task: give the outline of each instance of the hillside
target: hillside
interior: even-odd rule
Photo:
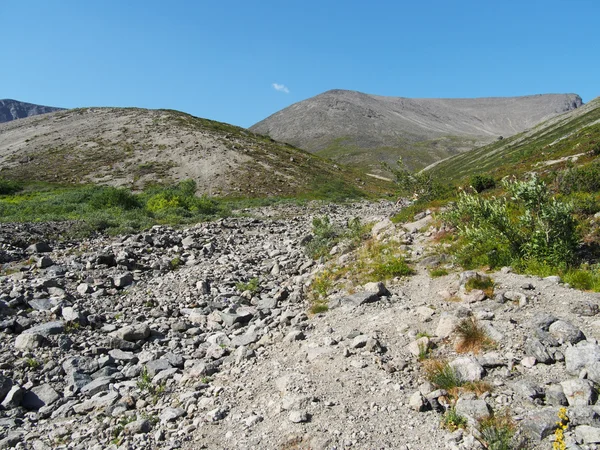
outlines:
[[[499,98],[455,99],[416,99],[376,96],[353,91],[332,90],[292,105],[254,125],[249,129],[340,162],[361,167],[369,166],[375,171],[380,171],[380,162],[394,163],[401,156],[410,168],[421,168],[446,157],[487,144],[499,138],[514,135],[556,115],[582,106],[581,98],[574,94],[554,94]]]
[[[177,111],[128,108],[85,108],[58,112],[7,123],[0,125],[0,177],[16,180],[32,180],[67,183],[95,183],[139,189],[154,183],[171,183],[186,179],[196,180],[199,193],[215,195],[252,196],[293,195],[334,185],[339,189],[361,189],[366,192],[380,189],[384,183],[375,179],[359,180],[360,174],[336,165],[332,162],[285,144],[278,143],[269,138],[231,125],[198,118]]]
[[[8,122],[14,120],[61,110],[62,108],[51,107],[22,102],[10,99],[2,99],[0,102],[0,123]]]
[[[576,161],[584,163],[594,156],[589,154],[595,149],[600,149],[600,98],[596,98],[582,107],[554,117],[524,132],[480,148],[449,158],[425,169],[447,180],[463,180],[471,175],[484,173],[500,178],[506,175],[533,170],[542,171],[554,171]]]

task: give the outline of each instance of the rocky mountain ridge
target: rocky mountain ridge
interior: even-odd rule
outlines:
[[[10,99],[0,99],[0,123],[7,122],[14,120],[57,111],[63,110],[63,108],[51,107],[28,103]]]
[[[511,136],[556,115],[582,106],[582,99],[577,94],[548,94],[519,97],[460,99],[416,99],[370,95],[354,91],[332,90],[287,107],[252,126],[250,130],[268,135],[279,141],[290,143],[304,149],[341,162],[357,165],[368,165],[377,168],[381,161],[393,163],[401,156],[411,168],[420,168],[445,157],[483,145],[501,137]]]
[[[398,211],[394,203],[362,203],[351,205],[322,205],[271,207],[244,212],[255,217],[225,219],[180,230],[159,226],[140,234],[75,242],[43,242],[44,228],[37,225],[13,225],[1,235],[5,275],[0,278],[0,448],[152,449],[159,448],[393,448],[406,450],[416,448],[483,449],[479,421],[506,409],[517,429],[516,439],[535,449],[548,448],[558,421],[559,408],[564,406],[569,419],[564,439],[571,449],[590,449],[600,442],[600,412],[596,404],[600,345],[598,295],[569,289],[557,277],[544,279],[515,275],[507,268],[494,274],[460,273],[430,248],[431,240],[440,231],[427,214],[418,215],[416,222],[399,227],[386,218]],[[341,224],[355,216],[374,223],[372,239],[401,246],[414,264],[416,275],[347,289],[347,280],[340,279],[330,293],[330,312],[307,315],[310,279],[333,264],[349,264],[358,254],[340,245],[328,266],[307,257],[302,246],[310,234],[311,218],[324,215]],[[481,390],[459,390],[455,410],[467,421],[465,429],[448,430],[439,426],[451,395],[428,379],[425,369],[427,358],[448,361],[464,382],[475,383]],[[457,326],[466,319],[479,322],[494,345],[480,352],[457,353]],[[495,281],[494,293],[464,290],[468,279],[489,276]],[[434,279],[428,274],[431,267],[446,267],[451,274]]]

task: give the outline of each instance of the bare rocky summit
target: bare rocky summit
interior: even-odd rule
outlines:
[[[512,97],[461,99],[417,99],[379,96],[344,90],[331,90],[283,109],[251,127],[252,131],[268,135],[275,139],[342,162],[358,165],[378,165],[380,161],[392,163],[402,156],[411,167],[422,167],[443,158],[520,132],[558,114],[577,108],[583,104],[581,98],[575,94],[552,94]]]
[[[51,107],[28,103],[10,99],[2,99],[0,102],[0,123],[7,122],[14,120],[61,110],[63,108]]]

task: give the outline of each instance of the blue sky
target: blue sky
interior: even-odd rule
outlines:
[[[309,0],[297,1],[71,0],[0,1],[0,13],[3,35],[0,97],[54,106],[131,106],[174,109],[246,127],[287,106],[330,89],[341,88],[381,95],[412,97],[471,97],[524,95],[542,93],[579,93],[585,102],[600,95],[600,35],[598,31],[599,0],[507,0],[491,2],[483,0],[345,1]]]

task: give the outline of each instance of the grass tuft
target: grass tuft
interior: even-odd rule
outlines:
[[[472,352],[477,354],[483,349],[493,348],[494,344],[494,341],[490,339],[485,330],[474,318],[470,317],[461,321],[456,327],[455,332],[459,338],[455,348],[458,353],[463,353]]]

